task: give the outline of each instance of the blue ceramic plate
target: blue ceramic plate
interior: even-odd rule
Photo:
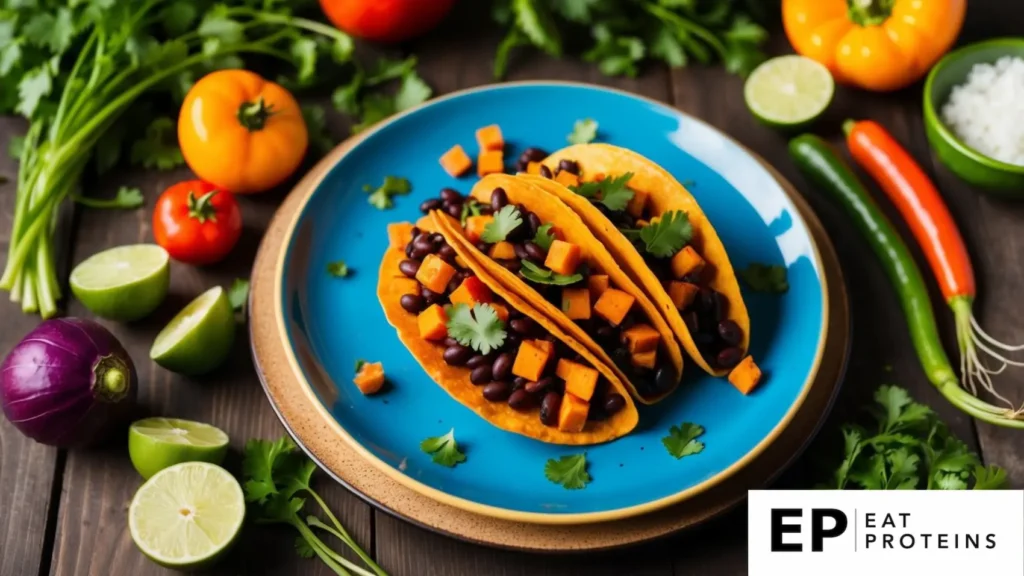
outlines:
[[[397,117],[376,128],[328,170],[295,218],[279,266],[278,294],[290,356],[305,387],[344,440],[383,471],[409,487],[445,503],[491,516],[539,523],[579,523],[622,518],[654,510],[695,495],[730,476],[761,451],[779,434],[802,403],[818,368],[827,322],[825,281],[816,247],[799,213],[770,174],[738,144],[706,124],[660,104],[624,93],[577,84],[525,83],[489,87],[450,95]],[[597,119],[600,140],[633,149],[669,170],[693,192],[723,241],[737,270],[755,262],[783,265],[788,270],[789,292],[779,295],[744,291],[752,325],[751,352],[767,375],[761,387],[746,397],[724,380],[707,376],[690,361],[678,392],[654,407],[641,407],[640,423],[631,435],[608,444],[581,448],[550,445],[497,429],[460,404],[428,378],[388,324],[375,294],[377,268],[387,247],[386,224],[419,218],[418,204],[448,185],[466,193],[476,178],[453,179],[439,167],[438,158],[456,142],[476,156],[475,129],[497,122],[508,144],[505,157],[514,160],[527,145],[552,151],[564,146],[577,118]],[[582,490],[570,491],[545,479],[546,460],[585,451],[593,481]],[[703,453],[675,460],[661,444],[671,425],[695,422],[705,427]],[[453,429],[468,459],[453,470],[436,464],[418,448],[421,440]],[[391,385],[384,393],[364,398],[351,382],[357,358],[383,362]],[[388,174],[409,178],[414,188],[410,195],[396,198],[393,210],[381,211],[368,204],[364,185],[379,185]],[[335,260],[344,260],[353,272],[345,279],[329,276],[326,266]],[[309,385],[310,378],[332,382],[334,389],[325,395]]]

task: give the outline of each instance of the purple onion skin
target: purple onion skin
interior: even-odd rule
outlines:
[[[103,326],[91,320],[76,318],[59,318],[44,321],[15,346],[0,365],[0,406],[9,421],[25,435],[41,443],[65,448],[90,446],[103,439],[109,431],[128,416],[136,398],[138,385],[134,366],[128,354],[115,337]]]

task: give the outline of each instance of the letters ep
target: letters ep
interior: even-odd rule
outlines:
[[[803,517],[803,510],[798,508],[771,509],[771,552],[803,552],[803,546],[802,542],[784,542],[784,534],[800,534],[802,530],[802,522],[787,522],[787,519],[797,519]],[[813,508],[811,512],[811,550],[815,552],[822,552],[824,539],[837,537],[843,534],[848,526],[847,515],[840,510],[829,508]],[[831,518],[835,525],[828,529],[824,527],[826,518]]]

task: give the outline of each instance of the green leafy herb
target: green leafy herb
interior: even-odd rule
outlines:
[[[354,369],[357,374],[367,362],[366,360],[362,359],[357,359],[355,362]]]
[[[396,113],[417,105],[429,99],[432,95],[432,90],[415,71],[416,61],[415,56],[402,61],[392,60],[384,58],[378,61],[377,66],[368,76],[361,71],[357,72],[348,84],[338,87],[332,95],[332,101],[337,109],[343,112],[361,115],[360,120],[352,126],[352,132],[357,133]],[[367,94],[360,99],[359,95],[364,87],[376,86],[397,79],[401,79],[397,91],[391,96],[376,92]]]
[[[330,133],[327,125],[326,112],[322,106],[316,105],[304,105],[300,107],[305,124],[306,123],[310,147],[319,155],[325,154],[334,148],[336,142]]]
[[[451,429],[448,433],[442,436],[428,438],[420,443],[420,449],[424,452],[432,455],[433,462],[448,467],[453,467],[466,460],[465,456],[459,449],[454,436],[454,429]]]
[[[524,259],[521,263],[520,275],[531,282],[539,284],[547,284],[559,286],[565,286],[574,284],[583,280],[582,274],[578,273],[571,275],[564,275],[556,273],[546,268],[543,268],[529,261]]]
[[[508,204],[494,214],[493,220],[487,223],[481,235],[481,240],[488,243],[493,243],[504,241],[511,232],[524,222],[518,209],[514,205]]]
[[[345,574],[349,571],[359,574],[369,574],[365,569],[332,549],[314,532],[313,528],[332,534],[352,550],[373,573],[379,576],[388,576],[359,546],[341,524],[322,498],[311,486],[312,475],[316,470],[315,464],[301,453],[289,437],[285,436],[276,441],[254,439],[247,442],[242,465],[242,481],[245,500],[250,504],[248,518],[258,524],[280,524],[292,526],[299,532],[295,547],[297,554],[306,558],[316,556],[337,574]],[[313,515],[301,516],[307,500],[303,495],[313,499],[330,522],[326,523]]]
[[[482,354],[486,354],[502,346],[506,338],[505,323],[501,320],[493,307],[487,304],[476,304],[471,308],[467,305],[462,303],[447,307],[448,321],[447,325],[448,335],[458,341],[461,345],[469,347]]]
[[[243,323],[244,321],[250,286],[249,280],[237,278],[236,277],[228,291],[228,298],[233,310],[236,314],[236,320]]]
[[[755,291],[761,292],[778,293],[784,293],[788,291],[789,287],[787,279],[787,270],[784,266],[776,265],[768,265],[757,263],[752,263],[745,269],[739,271],[739,275],[748,286]]]
[[[630,171],[618,177],[605,179],[600,181],[588,182],[569,188],[575,193],[605,205],[610,211],[623,211],[634,196],[634,192],[627,187],[629,182],[633,175]]]
[[[550,481],[570,490],[582,489],[591,482],[591,477],[587,471],[586,453],[580,454],[563,456],[557,460],[553,459],[547,460],[544,471],[546,478]]]
[[[463,202],[460,217],[460,225],[465,226],[467,221],[470,216],[481,216],[481,204],[474,199],[469,198]]]
[[[342,278],[347,277],[350,271],[347,265],[344,261],[338,260],[327,264],[327,271],[331,276]]]
[[[412,191],[411,183],[405,178],[393,176],[385,176],[383,184],[376,188],[368,184],[363,186],[364,191],[370,193],[368,201],[371,205],[380,210],[385,210],[393,207],[392,197],[398,195],[405,195]]]
[[[668,436],[662,438],[662,442],[669,453],[677,459],[702,452],[705,446],[704,443],[697,440],[705,431],[704,427],[693,423],[686,422],[678,426],[671,426]]]
[[[177,136],[174,123],[170,118],[161,117],[154,120],[147,129],[145,138],[134,143],[131,152],[131,160],[133,164],[139,164],[146,168],[155,168],[161,170],[170,170],[184,164],[183,156],[177,144]]]
[[[598,123],[592,119],[588,118],[587,119],[577,120],[574,125],[573,131],[567,138],[568,142],[572,144],[584,144],[589,143],[596,139],[598,127]]]
[[[843,458],[825,488],[844,489],[852,485],[871,490],[918,489],[961,490],[971,486],[975,489],[998,489],[1006,487],[1006,471],[996,466],[983,467],[976,454],[952,434],[931,409],[914,401],[904,389],[883,384],[874,394],[874,404],[868,410],[876,423],[872,430],[854,423],[841,426],[843,441]]]
[[[555,238],[554,234],[552,231],[553,225],[549,223],[540,225],[532,241],[546,251],[549,250]]]
[[[655,257],[666,258],[674,256],[692,239],[693,229],[689,221],[687,213],[682,211],[670,211],[665,213],[657,220],[640,229],[639,238],[644,242],[647,252]]]
[[[78,204],[96,209],[133,209],[142,206],[145,201],[140,189],[133,187],[128,187],[122,186],[118,190],[114,199],[99,199],[74,195],[73,198]]]

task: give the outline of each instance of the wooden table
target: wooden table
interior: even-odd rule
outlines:
[[[960,437],[981,453],[985,461],[1006,467],[1016,488],[1024,487],[1024,435],[974,422],[947,404],[923,378],[891,287],[871,252],[844,215],[800,179],[787,157],[783,137],[755,123],[743,104],[742,81],[716,68],[671,70],[652,65],[637,79],[609,79],[585,63],[531,55],[515,57],[509,80],[542,79],[577,80],[618,87],[663,101],[714,124],[764,156],[803,190],[834,238],[846,276],[855,320],[852,358],[846,383],[832,418],[809,453],[782,478],[782,487],[808,487],[821,477],[821,461],[838,455],[837,424],[851,417],[880,383],[898,383],[937,410]],[[134,547],[127,530],[126,509],[141,480],[128,460],[124,441],[93,451],[62,451],[30,442],[0,418],[0,576],[59,575],[145,575],[170,573],[145,559]],[[378,511],[321,475],[318,487],[362,546],[391,574],[405,576],[547,575],[562,574],[667,576],[689,574],[744,574],[746,563],[746,510],[741,508],[701,528],[633,551],[581,556],[536,556],[492,550],[456,541],[419,529]],[[225,264],[207,270],[173,264],[170,297],[155,316],[137,324],[108,324],[137,362],[141,383],[140,414],[166,415],[211,422],[231,434],[233,451],[226,465],[237,467],[245,438],[274,437],[283,433],[253,371],[246,339],[241,337],[228,364],[202,380],[179,377],[147,361],[150,344],[157,331],[183,304],[209,286],[246,276],[263,230],[286,191],[242,199],[245,229],[241,242]],[[1024,311],[1019,293],[1024,282],[1024,207],[990,199],[956,180],[929,154],[919,108],[920,86],[896,94],[878,95],[843,89],[820,130],[838,142],[838,125],[846,117],[869,117],[884,123],[923,163],[941,186],[970,246],[981,287],[980,318],[995,337],[1012,342],[1024,342]],[[475,24],[487,16],[464,1],[462,10],[435,32],[404,50],[419,55],[421,73],[439,94],[491,82],[490,59],[501,32]],[[149,209],[121,212],[78,209],[62,225],[63,270],[102,249],[127,243],[152,241]],[[321,564],[299,558],[292,549],[293,534],[280,528],[247,528],[240,543],[215,573],[244,575],[329,574]],[[972,0],[961,42],[1017,33],[1024,16],[1024,3]],[[190,176],[186,169],[163,173],[125,169],[101,180],[91,193],[111,195],[122,184],[142,187],[149,207],[165,187]],[[5,353],[38,322],[4,300],[0,307],[0,352]],[[0,187],[0,263],[4,262],[13,209],[13,183]],[[26,126],[20,119],[0,118],[0,150]],[[1024,401],[1019,372],[1000,380],[1012,399]],[[0,153],[0,173],[13,181],[18,166]],[[954,350],[951,316],[941,315],[948,350]],[[340,138],[349,132],[345,119],[332,117],[332,131]],[[780,32],[773,41],[774,53],[789,51]],[[68,315],[88,315],[78,302],[67,303]],[[936,289],[932,296],[937,309],[945,307]]]

